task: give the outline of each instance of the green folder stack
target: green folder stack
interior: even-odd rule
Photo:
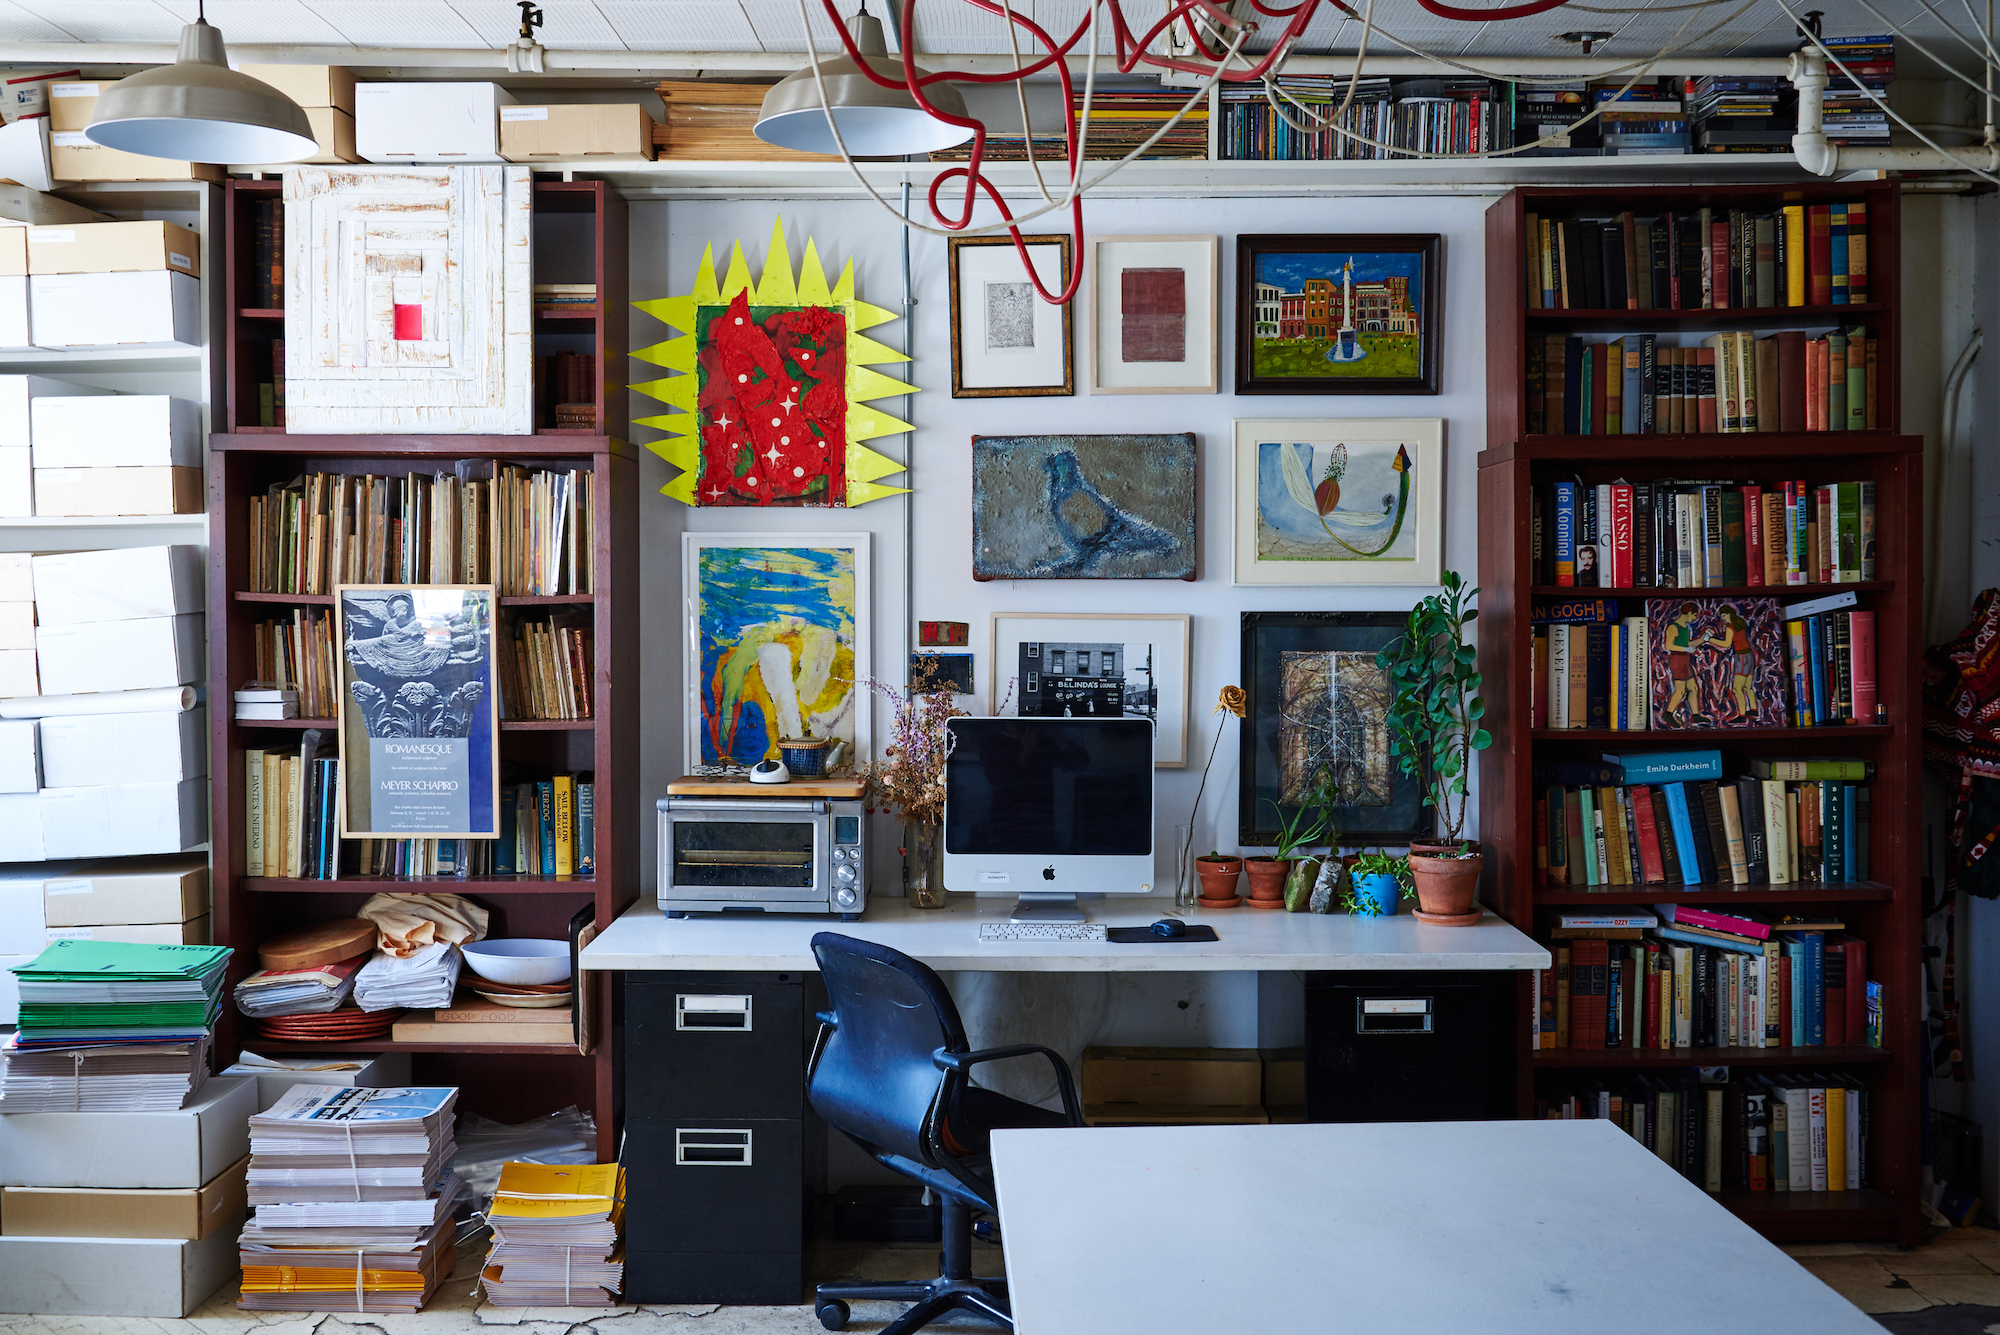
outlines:
[[[31,963],[13,968],[20,987],[19,1047],[26,1048],[80,1040],[137,1041],[203,1036],[219,1016],[224,971],[231,952],[228,947],[188,945],[146,945],[86,940],[56,941]]]

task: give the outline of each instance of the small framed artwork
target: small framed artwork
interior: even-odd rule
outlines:
[[[1234,582],[1239,585],[1436,585],[1442,573],[1444,419],[1342,419],[1238,420],[1235,424]]]
[[[1309,806],[1308,826],[1322,814],[1331,815],[1343,845],[1400,845],[1429,834],[1431,822],[1424,777],[1404,775],[1392,752],[1388,715],[1395,694],[1388,671],[1376,666],[1376,654],[1399,639],[1408,618],[1404,612],[1243,612],[1240,679],[1247,696],[1247,715],[1240,726],[1239,843],[1250,848],[1275,846],[1280,824]]]
[[[336,589],[342,657],[338,727],[342,795],[339,821],[342,838],[498,838],[497,705],[493,625],[496,599],[492,585],[396,585],[340,585]]]
[[[1074,394],[1072,304],[1052,305],[1039,297],[1011,236],[952,237],[948,243],[952,341],[953,398],[1065,396]],[[1067,287],[1072,271],[1072,240],[1066,233],[1022,237],[1035,275],[1045,290],[1058,294]]]
[[[1090,393],[1215,393],[1217,385],[1219,239],[1214,236],[1103,236],[1092,239],[1087,282],[1093,297],[1090,348]]]
[[[1441,238],[1435,234],[1239,235],[1236,325],[1236,393],[1241,394],[1439,394],[1439,321],[1442,307]]]
[[[1190,616],[1167,614],[999,613],[992,614],[988,711],[998,716],[1147,718],[1155,724],[1155,767],[1177,768],[1186,766]]]
[[[870,536],[865,533],[683,533],[686,759],[691,773],[712,772],[778,758],[779,739],[830,738],[840,744],[829,765],[846,768],[867,755],[870,717],[860,684],[870,677]]]
[[[1196,579],[1196,437],[1191,433],[1149,435],[973,436],[973,579]]]

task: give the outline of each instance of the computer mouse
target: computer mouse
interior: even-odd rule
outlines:
[[[786,766],[779,761],[767,759],[753,766],[750,772],[751,783],[762,784],[781,784],[789,782],[791,776]]]
[[[1165,917],[1152,924],[1150,930],[1155,936],[1165,939],[1176,939],[1185,935],[1187,928],[1183,920],[1171,917]]]

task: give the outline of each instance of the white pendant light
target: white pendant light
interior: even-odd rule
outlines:
[[[288,162],[314,155],[319,149],[304,111],[276,88],[230,69],[220,32],[200,17],[181,31],[177,62],[139,72],[110,86],[97,101],[94,117],[84,133],[93,143],[131,153],[177,160],[219,164]]]
[[[888,55],[881,22],[864,11],[848,21],[855,45],[872,69],[900,85],[887,89],[869,79],[845,52],[818,63],[819,79],[811,66],[786,77],[765,95],[753,133],[765,142],[796,151],[832,155],[841,152],[826,119],[830,111],[851,157],[894,157],[924,153],[954,146],[973,138],[973,130],[941,122],[923,108],[903,84],[905,76],[901,60]],[[961,118],[966,114],[962,95],[946,82],[928,85],[925,96],[938,110]],[[826,103],[821,105],[820,81],[824,80]]]

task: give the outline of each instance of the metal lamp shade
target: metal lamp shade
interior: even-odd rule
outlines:
[[[923,109],[905,87],[884,88],[868,79],[854,60],[844,54],[817,65],[826,90],[826,107],[822,107],[819,82],[810,66],[777,83],[764,98],[754,132],[764,142],[796,151],[831,155],[841,151],[826,120],[829,108],[850,155],[862,157],[895,157],[944,149],[971,140],[974,131],[940,121]],[[880,20],[863,13],[850,20],[850,32],[870,67],[900,85],[905,77],[901,60],[888,57]],[[961,118],[966,113],[962,95],[947,83],[928,86],[925,96],[941,111]]]
[[[86,136],[95,144],[135,154],[204,163],[277,163],[312,156],[319,150],[304,111],[277,89],[229,68],[220,31],[199,19],[183,28],[176,63],[140,72],[114,84],[98,100]]]

